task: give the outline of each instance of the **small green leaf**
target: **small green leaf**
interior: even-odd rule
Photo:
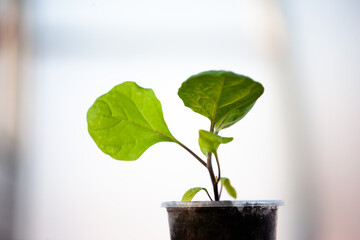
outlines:
[[[175,142],[176,140],[170,132],[165,122],[160,102],[156,97],[152,89],[146,89],[139,86],[134,82],[125,82],[116,86],[107,93],[99,97],[87,112],[88,131],[99,148],[105,153],[118,160],[136,160],[151,146],[159,142]]]
[[[234,188],[231,184],[229,179],[225,177],[221,177],[220,179],[221,181],[221,185],[223,185],[227,191],[229,195],[235,199],[237,198],[237,194],[235,189]]]
[[[231,137],[222,137],[216,134],[204,130],[200,130],[199,133],[199,143],[201,150],[205,156],[207,156],[209,152],[216,154],[218,148],[221,143],[227,143],[233,140],[233,138]]]
[[[207,194],[209,197],[209,194],[206,188],[198,187],[194,187],[196,188],[192,188],[187,191],[183,196],[181,201],[191,201],[193,198],[199,191],[204,190]]]
[[[213,126],[218,126],[218,130],[231,126],[242,118],[251,108],[259,97],[263,94],[264,90],[263,86],[259,83],[254,81],[248,77],[230,72],[224,71],[208,71],[192,76],[183,83],[178,92],[179,97],[182,99],[185,105],[194,111],[208,118],[211,122]]]

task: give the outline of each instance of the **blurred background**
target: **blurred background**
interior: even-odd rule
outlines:
[[[86,113],[97,97],[124,81],[135,81],[141,86],[153,89],[162,104],[165,119],[173,135],[199,154],[197,142],[198,130],[208,128],[208,120],[184,107],[176,92],[181,83],[191,75],[207,70],[229,70],[251,77],[265,86],[265,93],[246,117],[230,129],[224,130],[223,135],[234,137],[234,141],[219,148],[223,175],[229,177],[237,190],[239,199],[282,199],[287,204],[279,209],[278,224],[278,240],[331,240],[360,238],[360,77],[360,1],[352,0],[309,1],[257,0],[192,1],[98,0],[0,0],[0,240],[127,239],[169,239],[166,209],[160,209],[160,202],[180,200],[184,192],[191,187],[202,186],[211,189],[209,177],[203,167],[184,150],[172,143],[160,143],[147,150],[137,162],[124,162],[113,160],[98,149],[87,132]],[[199,194],[195,200],[206,200],[205,194]]]

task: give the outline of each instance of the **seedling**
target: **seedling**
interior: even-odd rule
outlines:
[[[214,200],[219,202],[223,186],[231,196],[236,199],[236,192],[230,183],[229,179],[221,176],[220,162],[217,150],[220,144],[229,143],[234,138],[218,136],[220,131],[231,126],[239,121],[247,114],[264,91],[263,85],[245,76],[226,71],[206,71],[190,77],[179,88],[178,95],[183,101],[185,106],[206,117],[211,121],[209,131],[199,130],[199,143],[201,151],[205,156],[204,160],[172,135],[165,122],[160,102],[156,97],[152,89],[146,89],[139,86],[134,82],[124,82],[116,86],[107,93],[99,97],[87,112],[88,131],[99,148],[105,153],[118,160],[132,161],[137,159],[150,147],[159,142],[172,142],[177,144],[188,152],[201,164],[206,168],[209,173],[213,188]],[[207,190],[201,187],[189,189],[183,196],[182,201],[191,201],[197,192],[204,190],[212,201],[213,200]],[[213,169],[213,155],[217,166],[217,175]],[[220,192],[218,188],[220,183]]]

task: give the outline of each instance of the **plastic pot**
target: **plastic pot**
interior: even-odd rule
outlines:
[[[282,201],[215,201],[211,202],[164,202],[161,206],[167,208],[171,240],[246,240],[276,240],[276,235],[277,213],[278,206],[284,205]]]

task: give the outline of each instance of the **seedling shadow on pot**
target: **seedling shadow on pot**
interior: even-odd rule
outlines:
[[[210,123],[208,130],[199,130],[199,145],[204,156],[200,156],[172,135],[165,122],[160,102],[156,97],[152,89],[146,89],[139,86],[134,82],[124,82],[116,86],[107,93],[99,97],[87,112],[88,131],[99,148],[114,159],[130,161],[138,159],[148,148],[159,142],[172,142],[178,145],[192,155],[204,168],[209,174],[212,187],[212,195],[206,188],[200,187],[191,188],[184,194],[181,202],[170,202],[161,204],[168,209],[171,239],[197,240],[208,239],[226,240],[235,239],[264,240],[276,238],[276,216],[277,207],[281,205],[282,201],[220,201],[223,189],[227,191],[231,197],[236,199],[237,194],[229,179],[221,175],[220,160],[217,147],[232,141],[233,137],[223,137],[219,135],[220,131],[230,127],[242,119],[251,109],[265,90],[262,85],[248,77],[227,71],[206,71],[190,77],[179,88],[178,94],[186,106],[209,119]],[[208,196],[211,202],[191,202],[194,196],[203,189]],[[217,172],[214,171],[213,164],[216,164]]]

